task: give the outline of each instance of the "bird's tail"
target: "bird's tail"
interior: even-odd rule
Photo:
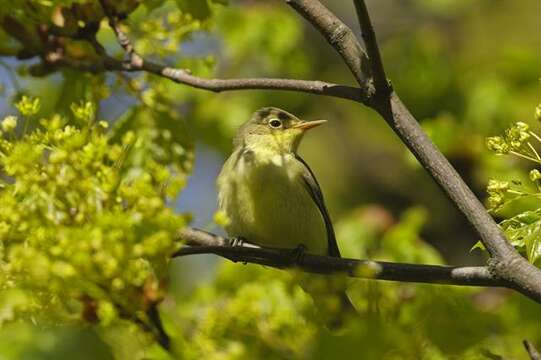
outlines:
[[[333,276],[309,275],[305,274],[301,277],[300,286],[312,297],[315,306],[319,311],[324,324],[331,330],[340,328],[344,323],[346,319],[352,315],[356,314],[356,310],[354,305],[346,292],[345,287],[347,279],[339,276]]]
[[[333,330],[341,328],[344,324],[345,320],[349,317],[357,313],[356,309],[353,303],[347,294],[346,291],[342,291],[339,295],[339,300],[340,304],[339,311],[337,311],[329,317],[326,323],[329,329]]]

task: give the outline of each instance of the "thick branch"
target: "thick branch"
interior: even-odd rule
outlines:
[[[392,128],[425,168],[464,214],[480,235],[484,244],[491,255],[503,258],[514,252],[512,247],[508,242],[497,225],[457,172],[424,132],[416,120],[395,93],[391,94],[386,91],[380,92],[378,87],[387,87],[387,82],[376,39],[367,9],[364,0],[354,0],[364,40],[369,51],[371,68],[375,77],[376,91],[374,98],[371,102],[371,106],[380,113]]]
[[[341,273],[353,277],[360,278],[422,283],[431,283],[470,286],[486,286],[509,287],[510,284],[492,276],[486,267],[458,267],[431,265],[406,264],[367,260],[360,260],[305,254],[299,260],[294,251],[286,249],[279,249],[263,248],[253,245],[238,246],[234,247],[230,246],[228,240],[214,234],[195,229],[189,228],[179,232],[179,237],[185,241],[187,245],[177,252],[174,257],[198,254],[214,254],[228,259],[235,262],[252,263],[278,268],[288,268],[297,267],[307,272],[323,274],[334,274]]]
[[[489,262],[490,269],[498,276],[514,283],[522,292],[541,303],[541,271],[529,263],[516,252],[496,223],[457,172],[429,138],[413,116],[395,93],[379,90],[378,87],[385,87],[387,82],[372,25],[364,0],[354,0],[366,45],[369,50],[370,61],[376,84],[376,92],[369,104],[382,116],[424,167],[446,193],[468,220],[478,233],[483,243],[492,257]]]
[[[541,272],[518,254],[507,240],[501,230],[487,212],[484,207],[452,166],[431,141],[413,116],[400,100],[396,94],[391,94],[391,109],[380,109],[380,113],[409,148],[423,166],[431,175],[477,231],[483,243],[493,258],[488,261],[492,271],[500,277],[516,283],[522,292],[541,303]]]

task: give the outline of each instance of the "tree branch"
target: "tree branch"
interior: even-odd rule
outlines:
[[[174,254],[173,257],[201,254],[214,254],[228,259],[235,262],[252,263],[278,268],[299,268],[306,272],[322,274],[345,274],[351,277],[405,282],[446,284],[450,285],[512,287],[509,283],[492,276],[486,267],[460,267],[395,263],[379,261],[350,259],[306,254],[299,259],[293,250],[286,249],[264,248],[249,244],[242,246],[230,246],[228,239],[198,229],[188,228],[179,232],[179,236],[187,245]]]
[[[50,65],[69,67],[80,71],[96,73],[106,71],[119,71],[134,72],[145,71],[191,87],[216,92],[243,90],[253,90],[257,89],[289,91],[293,91],[340,98],[364,103],[366,99],[361,89],[349,86],[341,85],[320,81],[273,78],[218,79],[207,79],[191,75],[188,70],[174,68],[142,59],[139,65],[120,61],[111,57],[103,57],[101,63],[89,63],[66,58],[60,58],[48,61]]]
[[[370,69],[371,69],[377,94],[382,97],[387,97],[392,91],[386,76],[374,30],[370,20],[368,11],[364,0],[354,0],[354,3],[362,32],[362,36],[366,47],[369,58]]]
[[[319,1],[307,0],[285,0],[287,4],[293,8],[315,27],[325,38],[334,49],[339,53],[361,87],[361,88],[366,89],[370,88],[368,82],[370,74],[369,60],[366,52],[357,40],[350,28],[346,25],[324,6]]]
[[[536,349],[533,345],[533,344],[528,341],[529,340],[525,340],[524,339],[523,344],[531,360],[541,360],[541,355]]]
[[[264,78],[228,79],[206,79],[194,76],[185,70],[172,68],[147,61],[143,61],[142,67],[129,69],[128,71],[138,71],[143,70],[164,77],[179,83],[188,85],[196,88],[218,92],[234,90],[259,89],[263,89],[293,91],[297,91],[319,95],[323,95],[347,99],[361,102],[365,101],[361,89],[319,81],[288,79]]]
[[[501,230],[458,173],[425,133],[417,121],[401,101],[396,93],[384,90],[387,82],[372,25],[364,0],[354,0],[362,31],[369,53],[372,72],[376,77],[375,82],[379,83],[380,91],[377,84],[375,93],[369,104],[375,110],[381,115],[458,208],[463,213],[479,235],[482,242],[491,256],[489,263],[490,270],[499,277],[510,281],[517,285],[521,292],[541,303],[541,271],[521,257],[507,240]]]
[[[320,81],[271,78],[221,79],[206,79],[192,75],[189,70],[173,68],[166,65],[156,63],[145,59],[137,53],[130,39],[122,30],[118,21],[118,16],[108,6],[106,0],[99,0],[109,20],[109,24],[115,34],[117,41],[124,51],[127,59],[123,62],[108,56],[103,56],[103,70],[135,72],[144,71],[169,79],[177,83],[184,84],[196,88],[217,92],[237,90],[258,89],[293,91],[322,95],[346,99],[365,103],[367,96],[362,89]],[[79,70],[96,71],[96,67],[86,67],[79,64],[70,64],[64,60],[64,65],[75,65]]]
[[[478,232],[491,256],[508,255],[512,247],[506,240],[496,224],[456,171],[436,147],[424,132],[418,123],[395,93],[374,91],[371,95],[368,105],[378,112],[389,124],[395,132],[458,207],[465,215]],[[296,9],[318,29],[343,58],[346,63],[354,64],[352,57],[359,56],[366,56],[364,50],[360,54],[357,49],[362,49],[359,44],[353,45],[348,41],[348,50],[344,51],[344,45],[339,46],[329,40],[334,32],[333,25],[342,23],[317,0],[286,0],[286,2]],[[366,6],[362,0],[354,0],[357,12],[367,47],[371,56],[369,62],[371,69],[371,73],[378,77],[379,86],[388,87],[378,47]],[[354,36],[351,30],[346,28],[350,35],[342,34],[345,38],[350,39]],[[359,71],[352,71],[353,75],[359,80],[358,76]],[[325,21],[312,21],[323,17]]]
[[[155,334],[156,340],[160,346],[164,348],[167,352],[171,350],[171,341],[169,336],[165,330],[163,326],[159,312],[157,303],[152,303],[147,310],[147,315],[150,321],[154,327],[153,331]]]
[[[136,52],[134,47],[129,38],[122,30],[118,21],[119,17],[115,10],[107,4],[107,0],[98,0],[103,10],[109,21],[109,24],[112,29],[114,33],[118,43],[124,51],[128,58],[128,63],[134,66],[141,66],[143,60]]]

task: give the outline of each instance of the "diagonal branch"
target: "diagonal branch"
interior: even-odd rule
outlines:
[[[369,105],[382,116],[424,167],[464,215],[480,236],[482,242],[492,257],[489,261],[490,270],[500,277],[512,282],[531,298],[541,302],[541,271],[521,257],[507,240],[501,230],[458,173],[425,133],[415,118],[394,92],[381,91],[377,89]],[[382,83],[387,82],[372,25],[364,0],[354,0],[361,27],[368,51],[373,72],[380,86],[387,86]]]
[[[187,245],[178,251],[173,257],[201,254],[214,254],[228,259],[235,262],[253,263],[278,268],[299,268],[306,272],[331,275],[332,274],[345,274],[351,277],[406,282],[474,286],[512,287],[510,283],[493,276],[486,267],[461,267],[396,263],[368,260],[361,260],[304,254],[299,260],[297,252],[287,249],[262,248],[254,245],[236,246],[232,247],[227,239],[198,229],[188,228],[179,232],[179,236]]]
[[[341,56],[359,84],[363,89],[367,89],[370,72],[369,61],[367,53],[359,43],[350,28],[339,19],[329,10],[318,1],[306,0],[285,0],[287,4],[293,8],[314,26],[325,38]]]
[[[416,120],[396,94],[385,91],[388,86],[376,39],[366,5],[364,0],[354,0],[354,2],[365,42],[370,56],[370,64],[375,78],[376,90],[372,105],[388,123],[426,169],[465,215],[476,229],[483,240],[484,244],[491,255],[501,257],[507,256],[511,247],[496,224],[482,205],[449,162],[437,148],[422,129]]]
[[[395,93],[374,91],[371,95],[368,105],[378,111],[426,169],[465,215],[478,232],[484,244],[491,255],[508,254],[511,247],[496,224],[456,171],[423,131],[419,124]],[[312,22],[343,58],[346,63],[353,64],[353,56],[364,56],[364,50],[361,54],[355,50],[361,47],[349,44],[349,51],[343,51],[342,46],[338,46],[329,40],[334,32],[333,24],[342,23],[332,13],[321,5],[318,0],[286,0],[287,3],[296,9],[301,8],[300,14]],[[387,83],[381,59],[369,15],[363,0],[354,0],[363,32],[367,32],[364,36],[370,57],[369,62],[372,74],[379,77],[381,83]],[[350,29],[346,28],[350,34],[344,37],[349,39],[354,36]],[[359,80],[357,71],[352,71],[353,75]],[[311,20],[326,18],[325,22]]]
[[[527,340],[523,340],[523,344],[531,360],[541,360],[541,355],[533,345],[532,343]]]
[[[354,0],[354,3],[362,32],[362,36],[366,47],[369,58],[370,68],[372,72],[376,91],[381,96],[388,96],[392,90],[389,85],[385,72],[374,30],[370,20],[369,14],[364,0]]]
[[[134,47],[129,38],[122,30],[120,26],[118,13],[116,14],[115,10],[107,4],[107,0],[98,0],[103,10],[109,21],[109,24],[112,29],[114,33],[118,43],[124,51],[128,58],[128,62],[137,66],[140,66],[142,59],[136,52]]]
[[[171,347],[171,340],[169,336],[165,330],[160,316],[157,303],[154,303],[149,306],[146,313],[150,321],[153,325],[155,329],[153,329],[155,334],[156,340],[160,346],[164,348],[165,350],[170,351]]]

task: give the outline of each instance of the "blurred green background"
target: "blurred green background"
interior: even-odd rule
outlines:
[[[61,322],[43,323],[18,320],[11,299],[0,295],[0,359],[150,358],[269,359],[527,359],[521,340],[527,339],[541,346],[541,313],[538,305],[508,290],[389,283],[355,280],[347,284],[360,313],[349,317],[341,331],[329,331],[321,322],[320,306],[297,286],[299,275],[251,265],[230,264],[211,255],[171,260],[167,295],[161,306],[162,317],[173,342],[173,356],[166,353],[146,338],[131,335],[130,324],[65,327]],[[29,15],[33,6],[69,6],[83,1],[19,1],[11,11],[6,5],[0,12],[4,19],[0,39],[0,118],[17,112],[12,104],[24,94],[42,98],[41,114],[67,112],[71,103],[85,100],[97,103],[98,117],[116,125],[131,112],[150,108],[194,144],[195,163],[185,187],[175,201],[170,203],[178,212],[191,212],[192,225],[214,232],[222,231],[213,222],[216,200],[214,180],[230,150],[234,132],[258,107],[278,106],[306,119],[329,119],[327,125],[306,136],[299,151],[319,178],[344,256],[417,263],[483,264],[487,257],[479,250],[469,251],[478,239],[466,221],[378,115],[358,104],[339,99],[276,91],[253,91],[209,93],[145,74],[83,73],[66,67],[50,68],[40,73],[39,56],[21,60],[13,56],[22,40],[7,30],[5,17],[12,14],[38,22],[49,19]],[[539,30],[541,3],[536,0],[425,0],[385,1],[368,2],[388,76],[400,97],[480,199],[486,200],[485,186],[490,178],[523,179],[531,167],[520,161],[496,156],[485,149],[485,138],[502,132],[512,123],[522,120],[538,130],[533,111],[541,98],[541,37]],[[140,54],[191,70],[203,77],[281,77],[318,80],[355,85],[347,67],[316,31],[282,1],[198,1],[192,0],[166,1],[145,1],[131,13],[125,23]],[[352,1],[322,1],[360,37]],[[121,52],[104,20],[97,37],[109,53]],[[70,51],[81,59],[93,59],[86,47],[74,41]],[[501,216],[524,211],[529,204],[512,208]]]

